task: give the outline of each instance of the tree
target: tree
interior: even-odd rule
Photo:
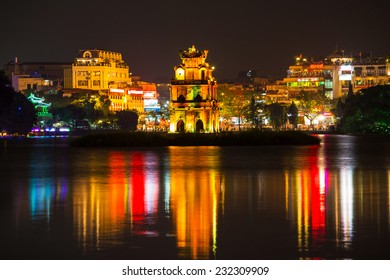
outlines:
[[[327,99],[324,93],[325,92],[320,91],[316,92],[312,91],[306,91],[302,90],[297,96],[296,99],[298,103],[298,108],[309,121],[310,122],[310,126],[313,130],[313,121],[318,115],[324,111],[327,101]]]
[[[36,121],[36,114],[35,109],[33,105],[23,94],[15,92],[6,76],[3,71],[0,71],[0,131],[4,131],[11,134],[26,134],[30,132],[33,126]]]
[[[136,131],[137,129],[138,119],[138,115],[135,111],[125,110],[121,110],[123,111],[119,111],[116,113],[117,119],[117,123],[120,128],[125,130]]]
[[[224,98],[226,99],[224,103],[225,108],[227,113],[230,117],[237,117],[238,121],[239,130],[241,130],[241,126],[242,120],[246,113],[248,109],[249,100],[243,95],[235,95],[237,96],[228,97]]]
[[[111,102],[107,95],[100,95],[99,98],[99,103],[98,101],[99,106],[101,109],[103,113],[104,117],[106,117],[107,118],[109,114],[109,108],[111,104]]]
[[[246,120],[250,122],[252,125],[252,127],[258,128],[258,114],[257,110],[258,106],[257,107],[256,101],[254,95],[252,95],[252,96],[249,103],[243,113]]]
[[[220,101],[220,116],[224,119],[230,119],[236,117],[238,121],[239,130],[241,130],[241,126],[243,118],[247,119],[247,120],[251,121],[250,114],[248,114],[249,107],[251,102],[251,98],[253,95],[253,91],[242,91],[238,93],[234,90],[229,89],[227,86],[222,86],[218,88],[218,98]]]
[[[270,120],[271,123],[275,130],[279,130],[281,126],[285,124],[287,120],[285,107],[278,103],[273,103],[269,105],[268,104],[268,109]]]
[[[290,106],[289,105],[287,116],[288,114],[288,120],[291,125],[293,125],[294,130],[297,126],[298,120],[298,109],[293,100]]]
[[[338,129],[342,132],[346,133],[369,134],[381,134],[390,135],[390,86],[386,85],[387,86],[376,86],[365,89],[356,94],[348,95],[344,102],[338,107],[340,119],[338,125]]]
[[[69,123],[70,123],[84,119],[86,116],[84,109],[73,104],[71,104],[64,107],[57,108],[53,108],[51,111],[53,115],[54,118],[59,121],[63,121]]]

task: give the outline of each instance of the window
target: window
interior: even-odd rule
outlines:
[[[88,84],[87,80],[79,80],[78,82],[78,86],[88,86]]]
[[[378,69],[378,74],[381,76],[385,76],[386,74],[386,67],[384,66],[379,66]]]
[[[204,80],[205,78],[205,71],[203,68],[201,71],[201,80]]]
[[[361,76],[362,74],[362,67],[356,67],[354,68],[355,74],[355,76]]]

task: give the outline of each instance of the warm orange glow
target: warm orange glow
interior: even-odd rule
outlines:
[[[188,158],[186,148],[171,147],[170,151],[173,158],[171,162],[171,196],[170,203],[177,235],[177,245],[179,249],[179,256],[184,257],[190,257],[194,259],[205,259],[209,258],[211,254],[215,253],[216,243],[216,234],[218,203],[220,195],[220,174],[215,171],[215,164],[220,164],[217,162],[214,163],[196,155],[190,156],[192,161],[198,162],[200,166],[204,167],[204,170],[197,172],[195,177],[194,172],[178,166],[179,162],[184,163]],[[205,150],[209,147],[201,147]]]
[[[109,163],[110,169],[109,179],[110,199],[110,214],[113,221],[121,217],[124,217],[125,212],[124,210],[125,203],[124,205],[125,198],[124,194],[127,187],[126,179],[123,175],[125,174],[124,165],[124,158],[122,153],[118,152],[110,153]]]

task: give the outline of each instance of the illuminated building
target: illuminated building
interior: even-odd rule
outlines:
[[[152,83],[144,82],[138,82],[137,85],[142,88],[143,92],[144,100],[144,112],[153,111],[159,112],[160,110],[160,105],[158,101],[158,97],[157,88],[156,84]]]
[[[353,73],[352,80],[353,88],[355,92],[360,90],[366,88],[377,85],[384,85],[390,83],[390,58],[376,57],[372,58],[371,56],[364,58],[360,52],[358,58],[355,59],[353,67]]]
[[[40,77],[33,77],[29,75],[18,75],[12,74],[12,86],[15,90],[16,91],[23,91],[27,90],[32,91],[38,91],[42,89],[45,85],[49,85],[49,81],[45,81],[44,78]]]
[[[287,72],[287,77],[283,79],[284,89],[279,90],[288,92],[291,98],[302,90],[309,91],[322,91],[331,99],[340,97],[347,94],[351,83],[354,92],[373,86],[390,84],[390,60],[382,57],[363,56],[360,52],[358,56],[349,55],[345,55],[344,51],[337,50],[322,60],[314,61],[301,56],[297,57],[294,65],[290,66]],[[266,88],[271,90],[272,86]]]
[[[283,83],[286,85],[286,89],[289,93],[291,97],[295,96],[297,94],[302,90],[309,91],[314,91],[323,90],[328,97],[332,98],[332,92],[333,82],[332,78],[333,70],[333,65],[325,65],[322,61],[316,62],[311,62],[307,59],[300,55],[296,60],[295,65],[290,66],[287,72],[287,77],[283,79]]]
[[[171,83],[170,121],[170,132],[217,132],[219,129],[219,111],[217,99],[217,85],[216,81],[212,75],[213,68],[206,61],[208,50],[199,51],[193,46],[187,50],[182,50],[179,52],[182,63],[178,66],[174,67],[175,76]]]
[[[111,102],[110,108],[109,106],[110,111],[132,110],[136,110],[139,114],[140,113],[144,112],[144,100],[143,93],[142,89],[136,88],[110,88],[108,92],[108,97]]]
[[[30,77],[39,78],[44,81],[42,85],[40,82],[26,82],[26,88],[23,88],[24,81],[19,81],[19,90],[27,89],[29,83],[33,89],[34,83],[38,86],[46,86],[43,88],[39,88],[39,90],[44,90],[48,89],[47,86],[52,87],[58,89],[66,87],[64,79],[64,75],[66,71],[71,69],[73,63],[69,62],[21,62],[17,57],[13,60],[4,65],[4,72],[7,77],[13,82],[13,87],[17,90],[15,86],[14,76],[23,78]],[[71,83],[67,85],[70,87]]]
[[[74,64],[72,66],[72,88],[92,90],[108,90],[110,85],[114,83],[121,82],[130,83],[131,81],[129,74],[129,68],[125,62],[123,61],[121,53],[94,49],[89,50],[80,50],[79,54],[75,60]]]
[[[325,59],[326,63],[333,67],[332,78],[333,76],[333,99],[348,94],[351,84],[354,93],[362,89],[367,88],[372,86],[390,84],[390,60],[383,57],[372,57],[372,55],[363,55],[360,52],[358,56],[349,55],[351,56],[346,56],[343,51],[336,51]]]

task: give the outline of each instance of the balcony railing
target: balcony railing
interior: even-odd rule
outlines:
[[[178,80],[172,79],[171,82],[172,85],[186,85],[203,84],[208,84],[209,80]]]

